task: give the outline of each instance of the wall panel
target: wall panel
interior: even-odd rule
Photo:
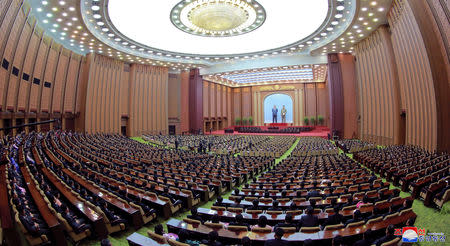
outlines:
[[[181,75],[181,87],[180,91],[181,95],[181,106],[180,104],[181,109],[180,124],[181,132],[185,132],[190,130],[189,123],[189,72],[182,72]]]
[[[246,88],[242,88],[242,110],[242,117],[248,118],[248,117],[252,115],[252,102],[251,95],[252,97],[251,90],[252,92],[251,87],[244,87]]]
[[[43,83],[43,74],[47,57],[48,48],[49,48],[47,44],[41,40],[35,61],[35,62],[32,74],[32,78],[30,75],[31,84],[31,88],[28,107],[29,107],[29,111],[36,112],[37,112],[38,108],[39,92],[39,90]],[[34,81],[35,77],[38,80]],[[39,82],[39,84],[36,83]]]
[[[12,66],[18,68],[16,69],[22,70],[27,50],[33,30],[33,28],[27,23],[25,23],[21,35],[19,39]],[[8,95],[8,91],[15,95],[17,87],[19,83],[20,79],[20,71],[19,75],[9,74],[9,80],[6,75],[4,81],[2,78],[0,84],[4,84],[5,86],[9,83],[15,85],[10,91],[5,89],[5,91],[1,90],[0,96],[1,97],[4,95],[6,98]],[[11,109],[15,106],[10,104]],[[11,68],[8,70],[10,71],[13,69]],[[4,101],[1,99],[0,103]],[[7,74],[5,70],[5,74]]]
[[[217,117],[216,112],[216,99],[217,101],[216,86],[218,84],[212,83],[210,83],[209,88],[209,108],[210,112],[209,113],[210,117]]]
[[[65,89],[64,98],[64,112],[69,112],[74,113],[75,111],[75,103],[76,89],[79,72],[80,65],[80,61],[78,57],[72,56],[69,63],[69,67],[67,76],[67,80]]]
[[[2,23],[1,21],[0,32],[0,33],[4,34],[8,34],[10,31],[13,25],[14,21],[21,6],[22,1],[18,0],[13,0],[11,4],[9,5],[5,3],[5,6],[2,1],[2,7],[4,6],[5,8],[6,13]],[[0,54],[3,54],[4,48],[8,39],[9,35],[0,35]]]
[[[52,44],[51,48],[50,49],[48,57],[44,76],[42,83],[48,82],[49,84],[50,82],[49,87],[44,86],[42,90],[41,103],[41,111],[44,112],[49,112],[50,108],[51,99],[52,87],[54,86],[53,79],[56,68],[58,57],[58,52]]]
[[[209,112],[210,104],[210,84],[212,84],[212,83],[205,81],[203,81],[203,117],[210,117],[210,110]]]
[[[123,74],[122,72],[122,77],[120,85],[119,95],[120,100],[119,102],[121,109],[121,116],[128,116],[129,114],[128,107],[129,109],[129,85],[130,87],[129,81],[130,71],[129,73],[130,68],[128,64],[125,64],[125,68]]]
[[[384,145],[395,144],[399,143],[399,125],[400,106],[397,77],[395,64],[391,46],[390,37],[386,27],[381,27],[367,39],[356,46],[356,54],[357,60],[356,64],[359,99],[360,125],[360,135],[363,140],[369,141]]]
[[[25,22],[26,20],[26,15],[22,6],[18,11],[12,24],[6,44],[3,55],[3,59],[7,59],[10,63],[10,66],[13,60],[15,60],[15,54],[17,50],[17,46],[23,30],[24,26],[26,26]],[[7,109],[12,110],[17,110],[17,98],[19,86],[21,79],[21,69],[23,65],[22,63],[18,68],[20,72],[18,77],[11,75],[9,82],[7,79],[4,83],[8,84],[7,97]],[[25,102],[25,95],[23,94],[23,99]],[[13,68],[10,67],[9,71]],[[27,65],[25,62],[25,66]],[[25,109],[23,106],[23,110]]]
[[[131,127],[130,135],[134,136],[138,136],[144,133],[152,133],[167,132],[168,102],[167,103],[168,73],[168,69],[163,67],[158,67],[136,64],[132,64],[130,71],[130,99],[132,100],[129,112],[130,114],[129,119]]]
[[[181,78],[179,74],[169,74],[168,87],[168,117],[171,118],[178,118],[179,120],[180,114],[180,99],[181,101],[180,95],[181,83]]]
[[[69,61],[69,54],[67,54],[63,49],[60,53],[59,61],[57,67],[55,77],[53,93],[52,102],[52,107],[51,105],[52,112],[59,113],[61,113],[64,83],[66,82],[66,74]]]
[[[227,117],[227,90],[226,86],[221,86],[221,100],[222,98],[221,105],[222,109],[221,110],[222,117]],[[225,124],[224,125],[225,127]]]
[[[420,145],[430,150],[435,150],[437,141],[437,127],[436,102],[429,60],[421,34],[411,9],[407,1],[394,1],[394,5],[388,18],[392,34],[392,42],[396,60],[396,65],[398,69],[399,81],[400,89],[402,97],[402,109],[406,110],[406,144]]]
[[[304,98],[305,104],[304,103],[305,109],[305,117],[314,117],[316,114],[317,107],[316,102],[316,85],[312,83],[308,84],[305,84],[304,90],[305,96]]]
[[[120,112],[121,108],[118,103],[120,100],[117,91],[122,81],[122,74],[124,67],[124,63],[121,61],[112,59],[98,55],[92,55],[91,71],[89,77],[87,91],[88,89],[88,95],[86,98],[86,131],[93,133],[99,132],[114,133],[120,133]]]
[[[233,101],[233,108],[232,112],[234,117],[233,117],[234,119],[238,117],[240,118],[242,117],[241,104],[241,88],[234,88],[232,89]],[[235,124],[235,122],[232,122],[232,124]]]
[[[317,86],[317,115],[320,116],[324,117],[324,125],[327,125],[328,107],[328,90],[326,87],[326,83],[318,83]]]

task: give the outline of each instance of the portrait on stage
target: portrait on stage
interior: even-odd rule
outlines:
[[[264,102],[264,123],[293,123],[293,101],[290,95],[279,93],[275,93],[277,94],[272,94],[265,97]]]

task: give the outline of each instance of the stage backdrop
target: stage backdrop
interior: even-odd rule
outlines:
[[[277,118],[277,122],[280,123],[282,122],[281,114],[281,110],[283,106],[284,105],[287,111],[286,116],[286,123],[293,123],[293,103],[292,99],[289,95],[280,93],[275,93],[277,94],[272,94],[265,97],[264,102],[264,123],[272,123],[272,110],[275,104],[278,110]]]

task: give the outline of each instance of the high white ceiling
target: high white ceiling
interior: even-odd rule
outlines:
[[[224,41],[214,40],[213,45],[197,45],[197,41],[205,38],[193,35],[187,39],[188,34],[175,34],[175,27],[166,25],[167,30],[158,27],[162,23],[170,23],[170,10],[179,0],[25,0],[24,4],[31,6],[31,16],[36,18],[39,26],[49,36],[65,47],[79,54],[97,53],[127,62],[169,67],[171,73],[194,68],[201,68],[202,74],[211,74],[252,68],[264,68],[308,64],[325,64],[327,53],[353,52],[353,46],[364,39],[380,25],[386,23],[386,16],[393,0],[327,0],[327,7],[316,13],[320,15],[327,8],[325,17],[314,19],[313,10],[326,0],[257,0],[267,12],[266,21],[261,27],[240,37],[223,38]],[[127,5],[120,8],[128,16],[115,16],[113,6],[118,3]],[[278,16],[279,20],[271,20],[279,9],[284,9],[285,16]],[[227,42],[232,39],[240,40],[245,38],[245,35],[254,35],[255,38],[248,38],[248,43],[236,41]],[[132,29],[126,30],[125,25],[133,25]],[[277,28],[270,30],[271,22]],[[285,38],[281,38],[278,34],[286,34]],[[321,24],[316,23],[319,19],[323,20]],[[164,8],[157,11],[159,7]]]
[[[119,32],[137,42],[147,46],[176,53],[203,55],[232,55],[265,51],[275,49],[294,43],[307,37],[320,27],[325,20],[328,12],[328,0],[284,0],[280,1],[270,0],[257,0],[265,9],[267,17],[263,25],[254,31],[240,35],[229,37],[206,37],[190,34],[175,27],[169,18],[172,8],[178,4],[179,0],[152,1],[146,0],[109,0],[108,11],[110,19]]]

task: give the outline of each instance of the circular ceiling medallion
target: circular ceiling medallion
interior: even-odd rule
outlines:
[[[190,34],[209,37],[223,37],[241,35],[253,31],[262,25],[266,18],[266,13],[263,7],[258,2],[250,0],[183,0],[173,7],[170,16],[171,22],[179,29]]]

